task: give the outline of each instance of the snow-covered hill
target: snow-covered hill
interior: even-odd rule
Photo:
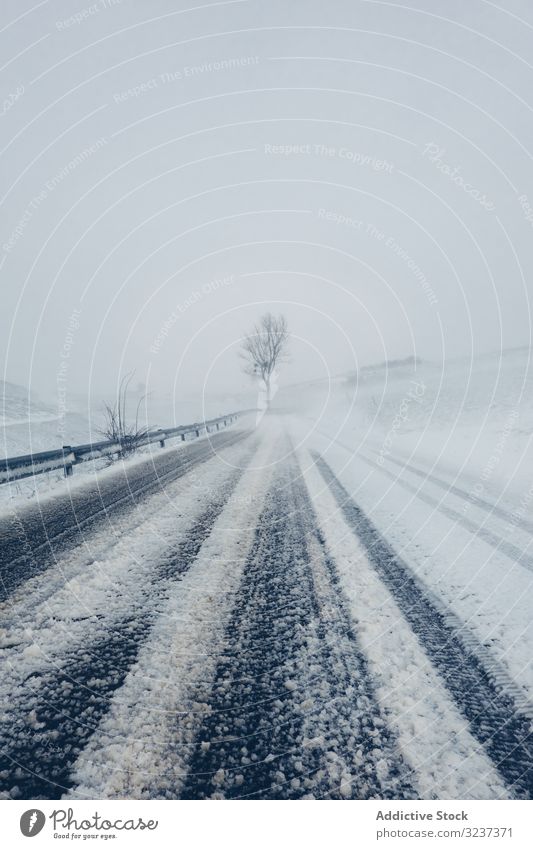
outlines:
[[[52,408],[44,404],[30,394],[25,387],[6,381],[0,381],[0,426],[9,426],[24,423],[31,417],[38,421],[46,421],[58,417]]]
[[[44,403],[24,387],[7,381],[0,381],[0,456],[13,456],[57,448],[65,444],[73,444],[88,441],[90,430],[89,423],[80,413],[68,412],[63,416],[51,405]]]
[[[340,375],[330,382],[320,381],[280,391],[275,405],[307,414],[310,423],[338,435],[355,450],[371,447],[387,456],[414,457],[431,466],[436,463],[475,482],[482,480],[483,488],[500,498],[504,490],[509,498],[514,490],[514,500],[519,501],[530,487],[527,470],[533,457],[533,406],[532,353],[529,348],[516,348],[472,358],[449,359],[444,363],[433,363],[413,358],[383,363],[361,369],[358,374]]]

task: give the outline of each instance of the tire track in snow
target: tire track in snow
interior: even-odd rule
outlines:
[[[409,492],[415,495],[419,500],[436,509],[445,516],[463,527],[474,536],[489,544],[495,551],[503,553],[514,563],[518,563],[525,568],[533,572],[533,557],[517,546],[480,524],[467,518],[464,514],[444,504],[436,498],[422,492],[416,487],[384,468],[362,454],[358,454],[359,458],[364,462],[380,471],[387,477]]]
[[[227,648],[219,664],[185,785],[179,798],[232,798],[291,799],[316,797],[337,798],[414,798],[409,773],[378,707],[366,663],[346,611],[334,565],[324,552],[322,542],[314,530],[312,508],[294,456],[275,478],[261,516],[226,635]]]
[[[417,476],[434,484],[447,492],[450,492],[457,496],[460,500],[470,505],[481,508],[491,516],[496,515],[510,525],[514,527],[516,524],[516,518],[512,513],[480,496],[468,492],[455,484],[449,482],[406,461],[402,461],[390,455],[386,458],[397,466],[408,471]],[[524,517],[522,517],[518,526],[522,530],[527,531],[528,535],[533,535],[533,524]]]
[[[481,525],[469,519],[463,514],[452,508],[445,505],[440,501],[422,492],[416,487],[394,474],[360,452],[356,456],[368,465],[382,473],[382,474],[429,506],[436,509],[448,518],[462,526],[474,536],[484,541],[496,551],[505,555],[514,563],[518,563],[528,570],[533,572],[533,556],[527,554],[522,549]],[[346,450],[353,452],[347,445],[335,438],[334,442]],[[331,436],[318,429],[316,431],[331,440]]]
[[[508,798],[508,790],[482,747],[470,734],[467,720],[460,714],[446,688],[384,583],[380,579],[353,531],[345,521],[334,497],[314,465],[306,462],[304,474],[327,548],[333,555],[341,584],[375,683],[377,696],[390,723],[398,735],[399,746],[415,774],[419,798],[462,799]]]
[[[269,429],[264,420],[259,431],[264,436],[257,452],[197,556],[194,566],[179,583],[171,586],[168,601],[163,605],[149,639],[142,647],[135,665],[130,671],[123,686],[114,696],[111,709],[76,762],[73,772],[77,785],[69,794],[69,798],[175,798],[185,773],[196,730],[207,708],[205,699],[210,690],[218,657],[225,651],[224,635],[246,559],[254,538],[254,531],[269,484],[274,451],[278,438],[277,428]]]
[[[147,640],[168,595],[172,582],[180,579],[192,565],[202,545],[242,476],[244,468],[238,468],[220,492],[213,494],[210,503],[195,522],[189,533],[155,569],[152,580],[152,596],[141,595],[132,601],[131,610],[95,641],[65,652],[57,668],[43,673],[35,672],[24,683],[20,699],[10,705],[9,715],[4,718],[4,732],[0,741],[2,752],[0,763],[0,792],[15,798],[59,798],[71,785],[70,774],[71,766],[90,738],[107,712],[115,691],[121,687],[143,644]]]
[[[190,447],[169,452],[160,457],[152,457],[142,464],[125,465],[118,474],[97,482],[96,487],[83,487],[62,497],[56,496],[34,506],[14,510],[12,514],[0,518],[0,535],[3,541],[0,551],[0,601],[4,601],[24,582],[46,570],[59,555],[72,548],[83,545],[86,533],[99,529],[111,517],[141,506],[145,498],[213,457],[218,450],[231,446],[244,438],[243,432],[218,434]]]
[[[518,709],[514,699],[491,675],[479,659],[482,650],[470,652],[451,612],[445,613],[430,601],[427,590],[398,556],[357,504],[350,497],[346,490],[320,455],[312,451],[313,459],[332,493],[345,519],[365,548],[368,558],[391,593],[461,712],[469,721],[472,735],[482,744],[512,793],[521,798],[533,798],[533,744],[530,719]]]
[[[433,588],[431,598],[436,607],[440,605],[468,650],[474,653],[493,678],[508,691],[521,711],[533,718],[533,668],[531,664],[531,646],[532,642],[530,605],[528,601],[533,591],[532,574],[514,561],[506,563],[506,556],[435,509],[413,500],[408,503],[418,509],[405,513],[406,502],[399,487],[383,485],[382,474],[370,478],[361,499],[363,510],[365,499],[371,512],[376,498],[377,513],[374,522],[384,536],[395,540],[394,544],[427,587]],[[348,451],[348,446],[339,441],[338,446]],[[483,514],[479,519],[476,511],[476,521],[483,521]],[[401,521],[392,520],[394,516],[400,517]]]

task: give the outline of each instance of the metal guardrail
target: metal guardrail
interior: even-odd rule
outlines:
[[[79,463],[114,455],[121,456],[128,450],[127,442],[114,442],[105,441],[75,446],[64,446],[60,449],[9,458],[0,459],[0,484],[64,468],[65,475],[70,476],[73,472],[73,467]],[[136,447],[157,443],[163,448],[167,440],[181,437],[182,442],[191,434],[198,438],[203,432],[209,433],[218,430],[234,422],[238,417],[251,411],[241,411],[209,420],[167,429],[160,429],[147,433],[143,439],[138,442]]]

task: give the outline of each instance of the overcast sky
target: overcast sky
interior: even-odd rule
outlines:
[[[292,358],[282,377],[286,382],[350,370],[360,364],[414,354],[435,360],[529,343],[533,224],[532,6],[527,0],[493,3],[471,0],[412,0],[411,4],[350,0],[242,0],[217,3],[165,0],[80,0],[3,0],[1,7],[1,246],[2,308],[0,312],[3,376],[53,399],[60,378],[72,393],[111,392],[120,374],[135,367],[138,380],[159,392],[234,391],[246,385],[236,356],[240,337],[265,309],[285,312],[293,335]]]

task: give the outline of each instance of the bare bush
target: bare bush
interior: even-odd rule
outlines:
[[[139,425],[139,417],[141,406],[147,396],[143,395],[138,401],[133,421],[128,421],[127,410],[127,403],[129,387],[134,375],[134,371],[123,377],[120,382],[116,402],[112,404],[105,403],[103,408],[104,416],[104,425],[98,431],[107,441],[115,443],[120,446],[120,455],[124,456],[130,454],[135,453],[144,442],[151,428]]]

